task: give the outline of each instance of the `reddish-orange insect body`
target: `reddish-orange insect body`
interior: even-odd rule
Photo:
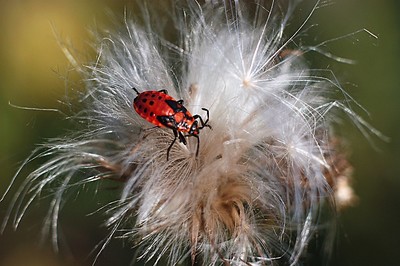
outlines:
[[[209,119],[209,111],[204,108],[201,109],[207,112],[207,118],[205,122],[203,120],[199,115],[192,116],[190,112],[183,106],[183,100],[176,101],[174,98],[167,94],[167,90],[155,91],[145,91],[140,93],[134,88],[138,95],[134,100],[133,105],[135,110],[140,116],[156,126],[169,128],[173,130],[175,137],[167,151],[167,161],[169,156],[169,152],[177,137],[179,137],[180,142],[187,144],[185,137],[192,136],[196,137],[198,141],[196,156],[198,155],[199,145],[199,130],[205,127],[212,128],[207,124]],[[182,133],[187,133],[187,135],[183,135]],[[200,127],[198,124],[200,120]]]

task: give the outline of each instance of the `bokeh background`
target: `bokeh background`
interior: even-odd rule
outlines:
[[[338,55],[358,61],[355,65],[341,64],[330,60],[319,63],[333,69],[348,92],[370,112],[362,114],[372,125],[392,139],[388,143],[373,137],[373,146],[355,129],[345,122],[342,130],[351,144],[351,161],[356,168],[354,187],[359,197],[358,204],[339,215],[337,237],[331,265],[398,265],[400,248],[400,179],[399,175],[400,159],[400,17],[400,2],[396,0],[337,0],[315,12],[309,24],[319,24],[311,30],[316,33],[310,40],[317,43],[365,28],[377,35],[377,39],[366,33],[360,33],[330,44],[328,49]],[[0,195],[4,192],[19,165],[37,145],[49,138],[64,134],[66,124],[63,116],[56,112],[23,110],[10,105],[44,108],[65,108],[57,101],[65,99],[67,88],[79,89],[80,83],[57,43],[57,37],[66,41],[89,58],[95,56],[89,52],[89,28],[114,27],[110,22],[109,11],[122,18],[125,9],[134,14],[138,9],[129,1],[95,0],[76,1],[66,0],[30,0],[12,1],[0,0]],[[61,243],[67,243],[58,255],[53,251],[48,240],[39,248],[42,219],[46,213],[46,197],[39,204],[35,204],[16,232],[8,228],[0,238],[0,265],[12,266],[27,265],[91,265],[93,258],[92,249],[108,232],[100,226],[102,220],[101,214],[87,215],[88,210],[92,210],[97,201],[92,195],[79,195],[66,206],[60,219],[62,228]],[[121,240],[116,240],[103,252],[97,265],[130,265],[134,252],[130,244]],[[5,214],[10,197],[0,204],[0,221]],[[310,264],[321,265],[321,261],[317,259]]]

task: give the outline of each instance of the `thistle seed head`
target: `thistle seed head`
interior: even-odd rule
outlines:
[[[100,250],[116,235],[131,238],[141,251],[140,258],[147,260],[167,257],[172,266],[187,257],[194,263],[208,265],[267,265],[277,263],[296,265],[319,224],[319,214],[322,206],[347,206],[354,197],[350,185],[351,167],[342,151],[332,126],[337,115],[332,110],[343,110],[359,128],[369,128],[368,124],[358,116],[341,99],[332,99],[332,91],[339,90],[348,98],[341,86],[330,73],[309,68],[304,56],[317,47],[296,46],[299,33],[303,31],[309,17],[293,32],[286,32],[287,25],[294,13],[296,1],[288,1],[287,6],[280,6],[277,2],[257,1],[252,5],[244,1],[220,0],[201,4],[189,1],[183,6],[173,7],[170,11],[175,39],[169,39],[162,26],[172,24],[155,23],[151,14],[144,12],[144,26],[127,19],[124,28],[119,31],[110,31],[97,35],[97,58],[92,64],[74,65],[84,78],[87,90],[80,100],[87,106],[75,116],[77,120],[85,123],[86,127],[72,134],[45,144],[34,152],[24,165],[37,158],[47,158],[46,162],[28,175],[14,198],[3,226],[8,223],[17,227],[26,210],[45,188],[51,188],[53,198],[46,221],[49,230],[56,236],[58,217],[65,195],[87,184],[115,180],[120,184],[119,199],[104,206],[106,221],[111,233]],[[171,129],[163,127],[155,128],[135,112],[132,105],[137,94],[132,88],[142,91],[151,90],[167,90],[174,99],[182,99],[187,109],[193,114],[204,114],[203,107],[209,110],[209,128],[202,129],[198,135],[200,142],[198,157],[196,153],[197,142],[195,138],[187,138],[187,144],[177,141],[171,147],[168,160],[165,155],[175,137]],[[314,12],[319,1],[309,12]]]

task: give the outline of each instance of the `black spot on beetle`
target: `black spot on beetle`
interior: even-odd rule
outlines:
[[[154,113],[152,112],[150,112],[150,116],[154,116]]]
[[[151,107],[154,103],[155,102],[151,100],[149,103],[149,104]]]
[[[147,113],[147,108],[144,108],[143,112],[146,113]]]
[[[159,95],[158,100],[161,100],[162,98],[162,96],[160,96]]]
[[[144,97],[142,100],[143,103],[146,103],[147,101],[146,97],[145,99]]]

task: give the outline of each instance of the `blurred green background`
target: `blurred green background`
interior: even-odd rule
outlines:
[[[344,211],[339,217],[336,248],[331,265],[398,265],[398,255],[400,251],[400,181],[398,168],[400,164],[400,112],[399,107],[400,85],[400,2],[395,0],[336,0],[333,4],[318,9],[309,24],[318,24],[316,38],[311,40],[317,43],[365,28],[377,35],[377,40],[364,32],[330,44],[329,49],[337,55],[357,60],[357,65],[347,65],[329,61],[348,92],[369,111],[370,115],[362,114],[370,123],[392,139],[389,144],[375,138],[374,143],[381,151],[374,150],[369,142],[355,129],[347,126],[342,130],[351,144],[351,161],[356,168],[354,187],[360,199],[357,206]],[[0,193],[3,193],[21,161],[25,159],[34,147],[48,138],[63,134],[66,125],[62,116],[54,112],[27,111],[12,107],[8,102],[20,106],[47,108],[60,108],[59,99],[63,99],[70,82],[74,82],[75,89],[79,89],[79,84],[59,46],[52,30],[53,24],[62,40],[70,39],[75,49],[84,52],[88,50],[89,35],[87,30],[95,25],[108,25],[112,28],[106,9],[122,17],[125,7],[132,13],[136,12],[131,1],[93,0],[78,1],[62,0],[56,1],[42,0],[8,1],[0,0],[0,140]],[[20,229],[14,232],[9,228],[0,237],[0,265],[91,265],[93,257],[88,255],[94,246],[106,236],[106,230],[98,226],[102,221],[101,215],[86,216],[88,210],[96,206],[95,200],[89,195],[73,199],[61,216],[63,234],[60,239],[67,241],[69,249],[65,249],[58,255],[51,250],[49,240],[42,248],[38,247],[42,222],[47,206],[44,201],[39,205],[35,205],[21,225]],[[98,265],[128,265],[134,253],[129,244],[121,240],[114,240],[101,256]],[[4,216],[9,198],[0,204],[0,221]]]

